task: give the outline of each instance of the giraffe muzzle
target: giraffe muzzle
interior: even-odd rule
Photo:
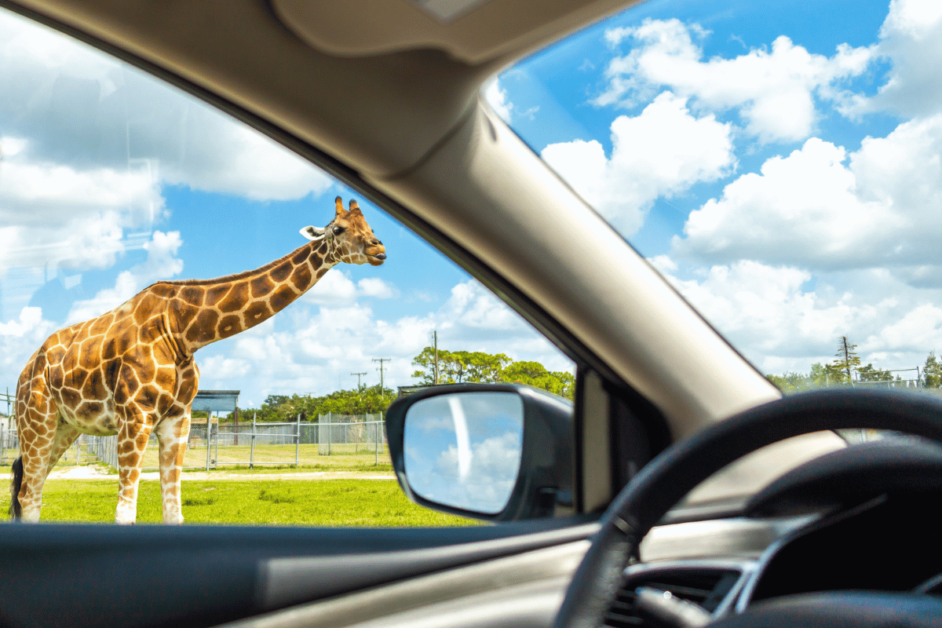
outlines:
[[[369,263],[374,266],[378,266],[383,264],[386,259],[386,253],[379,253],[374,255],[370,254],[367,255]]]

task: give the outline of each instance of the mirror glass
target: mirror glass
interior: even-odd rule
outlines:
[[[404,440],[405,469],[409,485],[415,493],[428,500],[444,505],[487,514],[496,514],[502,511],[508,502],[519,472],[522,457],[523,405],[518,395],[508,392],[472,392],[442,395],[416,402],[406,413]]]

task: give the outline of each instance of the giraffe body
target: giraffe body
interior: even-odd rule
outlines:
[[[43,483],[60,457],[81,433],[118,436],[119,492],[116,523],[135,522],[137,493],[144,450],[151,434],[157,434],[164,523],[182,523],[180,484],[183,461],[190,425],[191,404],[198,390],[199,374],[193,355],[200,347],[232,336],[267,320],[309,290],[330,268],[340,262],[383,264],[386,250],[376,238],[353,200],[346,212],[338,196],[335,219],[324,230],[308,226],[300,231],[312,242],[254,271],[203,281],[157,282],[103,316],[54,332],[26,364],[17,384],[16,417],[22,457],[14,467],[12,515],[27,521],[39,521]]]

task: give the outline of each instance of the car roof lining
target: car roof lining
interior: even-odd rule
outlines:
[[[453,58],[472,65],[490,63],[507,64],[532,50],[638,1],[610,0],[483,0],[445,3],[414,0],[320,0],[316,3],[297,0],[271,0],[274,11],[286,25],[314,48],[334,55],[358,57],[379,55],[406,50],[427,48],[440,49]],[[455,6],[459,12],[449,19],[433,7],[448,4]]]

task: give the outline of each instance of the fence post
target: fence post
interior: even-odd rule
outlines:
[[[217,418],[217,423],[216,438],[214,450],[214,456],[213,465],[214,469],[218,469],[218,457],[219,433],[219,429],[218,416]]]
[[[250,469],[254,467],[254,453],[256,438],[256,425],[257,413],[253,413],[252,433],[251,437],[250,458]]]
[[[211,450],[211,423],[210,418],[211,417],[207,416],[207,423],[205,443],[206,443],[206,461],[205,470],[208,471],[210,466]]]
[[[296,458],[295,465],[297,469],[299,466],[299,457],[301,438],[301,418],[300,413],[297,415],[296,426]]]
[[[378,454],[379,448],[380,428],[380,424],[374,421],[373,423],[374,431],[374,441],[375,465],[373,466],[378,466]]]

